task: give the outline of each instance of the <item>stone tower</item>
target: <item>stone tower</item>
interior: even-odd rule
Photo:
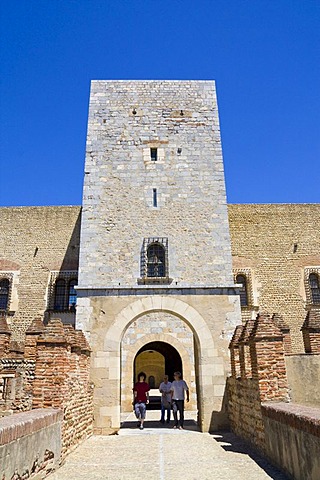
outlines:
[[[228,365],[227,344],[236,324],[241,323],[239,302],[233,282],[223,166],[215,85],[213,81],[93,81],[91,87],[83,200],[77,315],[77,326],[86,332],[93,351],[92,376],[94,387],[96,429],[97,433],[107,433],[120,427],[120,413],[131,409],[132,385],[137,368],[144,368],[152,385],[156,388],[163,374],[180,368],[191,387],[191,408],[197,409],[200,427],[204,431],[223,427],[225,419],[222,403]]]

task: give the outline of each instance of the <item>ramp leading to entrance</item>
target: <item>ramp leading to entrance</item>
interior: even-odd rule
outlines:
[[[246,445],[231,433],[212,435],[186,429],[182,431],[164,428],[147,428],[141,432],[137,429],[123,428],[118,435],[106,436],[94,436],[85,442],[75,451],[68,456],[63,466],[56,472],[48,476],[49,480],[117,480],[131,480],[135,478],[148,478],[148,480],[168,480],[174,478],[182,478],[186,480],[264,480],[268,479],[279,480],[288,480],[286,476],[273,467],[266,461],[248,449]]]

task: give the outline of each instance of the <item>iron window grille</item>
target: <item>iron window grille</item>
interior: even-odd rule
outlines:
[[[309,276],[309,283],[311,295],[311,299],[313,304],[320,304],[320,291],[319,276],[315,273],[311,273]]]
[[[246,275],[240,274],[236,276],[236,282],[237,284],[241,284],[240,293],[240,303],[241,307],[245,307],[248,306],[249,302],[248,302],[247,283]]]
[[[150,237],[144,239],[141,251],[140,269],[141,281],[138,283],[167,283],[169,280],[168,251],[168,238],[164,237]]]
[[[78,282],[77,277],[78,271],[61,271],[59,272],[51,272],[49,286],[47,308],[48,311],[63,312],[69,312],[74,313],[76,310],[76,299],[77,297],[75,287]]]
[[[9,302],[10,282],[7,278],[3,278],[5,279],[1,279],[0,284],[0,310],[5,311],[7,311]]]
[[[307,306],[311,307],[314,305],[320,306],[320,267],[309,267],[305,269],[305,273],[304,277],[306,294],[306,300]]]
[[[11,297],[12,291],[12,287],[13,277],[11,273],[6,273],[4,274],[0,274],[0,311],[3,312],[9,312],[10,308]]]

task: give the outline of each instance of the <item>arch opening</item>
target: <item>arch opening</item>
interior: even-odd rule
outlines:
[[[183,374],[183,363],[180,354],[173,346],[166,342],[160,341],[153,341],[147,343],[140,348],[135,357],[133,367],[133,384],[138,380],[138,375],[142,370],[146,375],[147,379],[145,380],[149,383],[150,389],[150,403],[148,406],[148,410],[160,410],[161,406],[161,397],[159,391],[159,387],[163,379],[164,375],[168,375],[170,383],[173,381],[173,375],[175,371],[179,371]]]

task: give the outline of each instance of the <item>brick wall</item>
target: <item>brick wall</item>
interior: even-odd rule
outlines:
[[[237,434],[256,445],[262,450],[264,447],[264,429],[261,411],[261,402],[271,400],[288,401],[288,390],[284,358],[283,337],[280,331],[268,314],[257,315],[256,321],[248,321],[241,329],[237,328],[230,343],[232,377],[228,379],[229,416],[231,427]]]
[[[2,272],[14,272],[14,290],[11,297],[10,314],[7,318],[13,338],[20,341],[24,339],[24,333],[35,317],[39,315],[43,316],[46,307],[47,293],[50,271],[57,270],[77,270],[79,253],[80,207],[15,207],[11,208],[0,208],[0,277]]]
[[[237,327],[229,346],[231,355],[231,367],[232,375],[227,382],[229,419],[232,430],[270,458],[270,460],[295,478],[300,479],[308,478],[315,480],[319,478],[320,466],[319,460],[313,461],[320,447],[320,434],[319,429],[320,409],[313,407],[294,404],[289,403],[290,386],[288,383],[285,358],[285,350],[290,348],[290,334],[286,325],[277,317],[266,314],[260,314],[253,322],[249,320],[246,324]],[[304,327],[312,330],[313,344],[318,345],[320,331],[315,331],[316,322],[310,322]],[[305,366],[301,355],[297,364],[303,375],[304,367],[312,365],[310,361],[310,354],[305,354]],[[294,372],[294,377],[296,384],[294,388],[305,388],[308,384],[298,379],[299,372]],[[313,357],[318,357],[319,352],[315,352]],[[316,383],[310,388],[317,388]],[[290,353],[288,359],[294,358]],[[300,396],[307,399],[307,395]]]
[[[2,398],[0,405],[3,416],[18,411],[43,408],[54,408],[63,410],[62,433],[62,457],[66,454],[92,433],[93,408],[92,401],[93,390],[89,380],[90,360],[90,348],[82,332],[69,325],[63,325],[60,319],[52,319],[46,328],[37,317],[29,328],[26,335],[24,358],[20,359],[9,358],[9,354],[0,360],[0,387],[5,385],[4,378],[11,374],[10,383],[10,391],[2,389]],[[0,333],[0,338],[8,333]]]
[[[316,204],[288,204],[286,205],[228,205],[229,220],[233,260],[233,268],[238,269],[250,269],[252,278],[254,303],[258,305],[261,311],[276,312],[282,315],[284,322],[290,327],[293,351],[298,352],[304,351],[300,329],[306,317],[305,306],[307,302],[304,279],[304,268],[308,266],[320,266],[320,242],[319,238],[320,222],[320,206]]]
[[[305,307],[307,301],[304,280],[304,267],[309,266],[320,266],[320,249],[318,232],[320,228],[320,205],[229,205],[228,209],[234,269],[250,271],[250,279],[253,287],[252,301],[260,310],[279,313],[291,330],[292,346],[295,353],[304,352],[302,335],[300,330],[307,314]],[[34,318],[39,315],[43,316],[46,305],[50,271],[57,270],[77,270],[79,253],[80,207],[15,207],[13,208],[0,208],[0,272],[14,272],[14,293],[11,300],[13,310],[8,319],[13,337],[17,340],[23,339],[24,333]],[[244,318],[248,310],[244,309]],[[297,244],[296,252],[293,245]]]

